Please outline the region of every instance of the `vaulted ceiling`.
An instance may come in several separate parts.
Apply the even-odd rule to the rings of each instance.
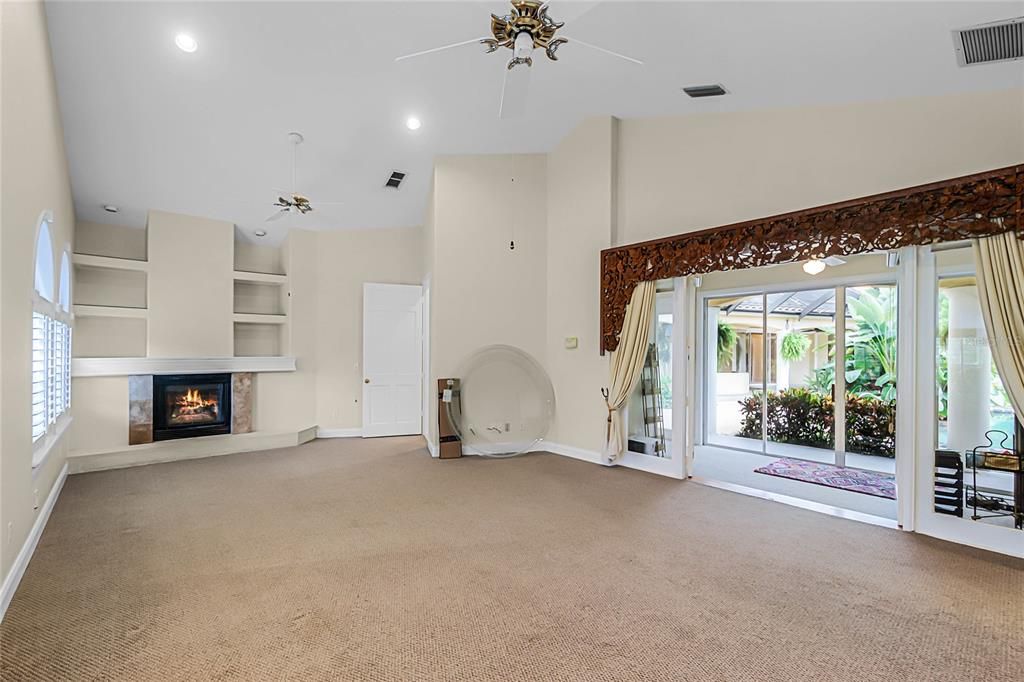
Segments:
[[[507,52],[487,55],[477,44],[397,63],[397,55],[489,34],[489,13],[507,13],[503,2],[223,2],[48,2],[48,18],[76,208],[80,219],[142,226],[147,209],[160,209],[232,221],[246,234],[263,227],[272,242],[293,226],[318,229],[418,226],[423,219],[434,156],[447,154],[545,152],[586,115],[641,117],[834,103],[1024,87],[1024,61],[958,68],[950,30],[1024,14],[1024,2],[793,3],[577,2],[550,0],[550,15],[567,23],[561,32],[645,60],[642,67],[569,43],[560,49],[558,63],[539,58],[532,69],[528,113],[520,120],[498,120],[497,113]],[[277,188],[291,188],[289,130],[306,136],[298,154],[297,189],[320,201],[342,201],[307,216],[265,224]],[[682,86],[722,82],[730,94],[696,101],[681,93]],[[200,46],[193,54],[178,50],[173,39],[180,31],[194,36]],[[409,173],[399,191],[383,188],[392,169]],[[422,119],[415,133],[404,126],[410,114]],[[119,205],[120,214],[104,213],[103,204]]]

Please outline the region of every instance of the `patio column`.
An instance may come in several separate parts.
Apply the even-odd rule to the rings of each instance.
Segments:
[[[718,328],[720,308],[708,305],[706,311],[706,337],[705,344],[707,348],[706,383],[706,393],[704,401],[705,413],[705,423],[712,433],[717,433],[718,429],[717,414],[718,390],[717,385],[718,361]]]
[[[790,363],[782,356],[782,339],[788,333],[788,329],[783,328],[776,332],[775,356],[776,374],[776,390],[782,392],[790,387]]]
[[[946,291],[949,302],[949,329],[947,350],[948,370],[947,398],[948,402],[947,443],[949,449],[963,452],[985,443],[984,433],[990,428],[991,358],[976,286],[953,287]]]

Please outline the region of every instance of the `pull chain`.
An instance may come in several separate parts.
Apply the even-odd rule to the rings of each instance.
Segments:
[[[515,250],[515,224],[518,213],[514,210],[513,214],[511,226],[511,237],[509,245],[510,252]],[[512,184],[512,189],[511,193],[513,198],[513,205],[515,205],[514,197],[515,193],[514,186],[515,180],[514,176],[511,180]]]

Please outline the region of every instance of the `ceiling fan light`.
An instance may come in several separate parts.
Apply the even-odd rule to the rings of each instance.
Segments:
[[[804,272],[810,275],[815,275],[819,274],[825,270],[826,265],[823,261],[816,259],[810,259],[802,265]]]
[[[527,31],[521,31],[516,36],[514,43],[514,57],[517,59],[524,59],[530,56],[534,47],[534,40],[532,35]]]

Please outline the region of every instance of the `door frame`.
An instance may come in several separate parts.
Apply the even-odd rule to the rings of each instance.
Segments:
[[[692,384],[692,357],[688,351],[692,327],[692,314],[695,289],[689,278],[673,278],[672,301],[673,326],[672,331],[672,371],[673,403],[670,447],[668,457],[660,457],[633,452],[626,449],[616,464],[676,479],[683,479],[690,475],[693,442],[691,410],[685,396],[689,395],[689,388]],[[622,410],[621,418],[628,431],[629,417],[629,400]],[[678,410],[676,404],[677,397],[679,401]]]

